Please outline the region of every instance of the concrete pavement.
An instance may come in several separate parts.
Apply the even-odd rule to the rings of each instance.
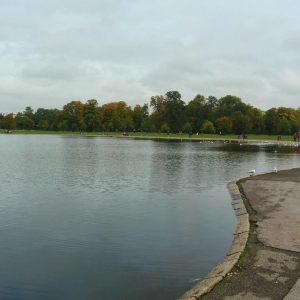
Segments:
[[[234,235],[233,243],[224,261],[220,263],[200,282],[179,299],[192,300],[200,299],[211,300],[254,300],[258,299],[269,300],[300,300],[300,174],[300,169],[292,169],[248,177],[228,184],[228,189],[232,197],[232,205],[236,212],[238,221]]]

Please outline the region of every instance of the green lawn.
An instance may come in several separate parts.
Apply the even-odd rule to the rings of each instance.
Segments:
[[[13,130],[13,134],[44,134],[48,135],[52,134],[59,135],[80,135],[80,132],[58,131],[52,131],[30,130],[31,131],[23,130]],[[193,134],[192,138],[207,139],[237,139],[237,135],[230,134],[226,135],[212,134],[198,134],[200,135]],[[166,138],[169,136],[165,133],[150,133],[140,132],[136,133],[130,132],[127,134],[132,137],[134,136],[139,137],[157,137]],[[247,135],[248,140],[278,140],[278,135]],[[121,136],[123,132],[85,132],[81,135],[85,135],[105,136],[109,135],[110,136]],[[189,138],[189,135],[185,133],[181,134],[170,134],[169,137],[172,138]],[[293,136],[281,136],[281,141],[293,141]],[[5,130],[0,130],[0,133],[5,133]]]

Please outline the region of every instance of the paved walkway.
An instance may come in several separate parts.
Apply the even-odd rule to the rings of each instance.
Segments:
[[[249,177],[229,184],[228,188],[233,200],[232,203],[237,215],[238,221],[232,246],[226,258],[202,281],[179,299],[192,300],[200,299],[209,300],[255,300],[259,299],[266,300],[300,300],[300,172],[300,168],[282,171]]]

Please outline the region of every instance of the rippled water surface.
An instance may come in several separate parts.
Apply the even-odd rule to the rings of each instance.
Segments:
[[[289,145],[281,146],[264,143],[258,144],[245,144],[217,142],[185,142],[131,139],[20,135],[0,135],[0,153],[1,161],[0,184],[1,189],[0,208],[0,299],[123,299],[141,299],[145,300],[176,299],[207,274],[226,254],[231,244],[236,221],[226,184],[230,181],[242,177],[248,176],[247,171],[254,168],[258,172],[265,172],[276,166],[278,170],[299,166],[298,148]]]

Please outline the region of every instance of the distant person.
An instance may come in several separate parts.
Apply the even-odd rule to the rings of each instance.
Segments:
[[[295,132],[293,136],[294,142],[296,142],[297,137],[297,133]]]
[[[298,138],[298,142],[300,142],[300,133],[299,131],[297,135]]]

